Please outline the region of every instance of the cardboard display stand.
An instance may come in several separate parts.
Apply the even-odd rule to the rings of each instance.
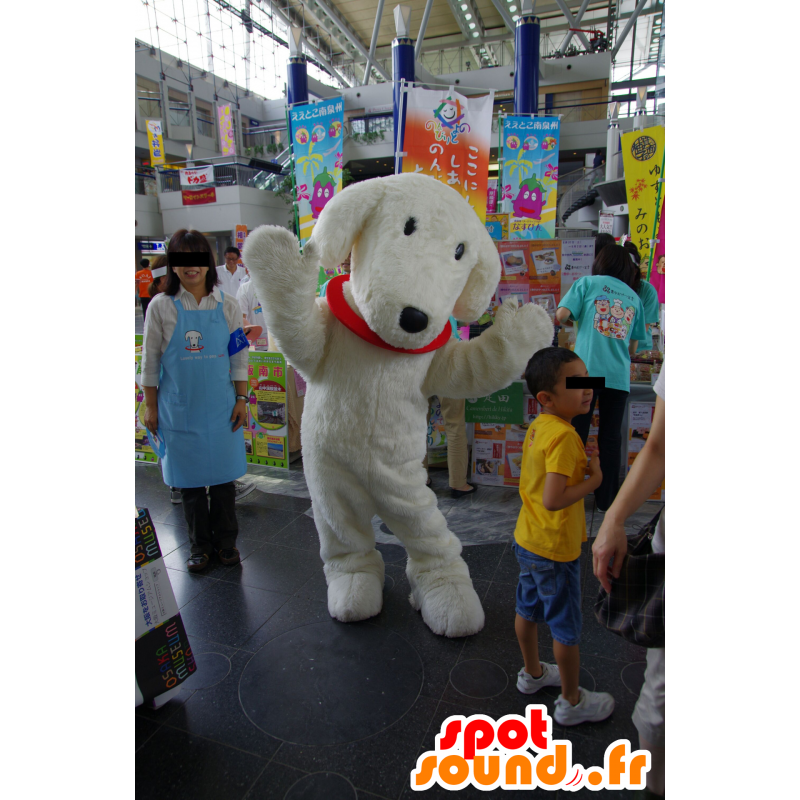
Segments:
[[[135,672],[137,705],[147,701],[157,706],[163,704],[165,694],[175,689],[195,672],[197,668],[169,579],[154,526],[147,509],[138,509],[135,524]]]

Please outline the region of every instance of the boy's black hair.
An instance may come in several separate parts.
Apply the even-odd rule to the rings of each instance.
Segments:
[[[225,249],[224,253],[226,254],[231,253],[235,253],[237,257],[237,258],[241,258],[241,254],[239,249],[233,246],[230,246]]]
[[[525,370],[525,379],[529,390],[534,399],[540,391],[552,392],[558,381],[561,366],[579,359],[578,355],[568,349],[560,347],[547,347],[536,352],[529,361]]]

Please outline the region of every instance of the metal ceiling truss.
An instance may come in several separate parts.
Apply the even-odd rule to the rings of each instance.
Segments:
[[[493,52],[489,51],[484,45],[477,44],[473,40],[484,38],[486,34],[486,30],[475,0],[447,0],[448,5],[460,29],[469,43],[469,47],[476,59],[476,67],[487,66],[497,66],[499,63]]]
[[[391,76],[369,52],[360,39],[358,35],[341,14],[331,7],[326,0],[307,0],[306,5],[319,20],[323,21],[323,15],[327,16],[343,37],[347,40],[358,55],[363,60],[381,77],[387,81],[392,81]]]

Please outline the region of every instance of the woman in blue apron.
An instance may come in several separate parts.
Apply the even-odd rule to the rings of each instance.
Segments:
[[[145,326],[141,383],[146,399],[145,426],[153,433],[160,430],[166,449],[163,461],[163,479],[168,486],[179,486],[192,549],[187,567],[193,573],[207,568],[210,554],[215,551],[223,565],[237,564],[241,559],[235,545],[238,529],[235,511],[235,480],[247,471],[242,427],[246,422],[248,348],[241,327],[241,313],[235,299],[218,290],[214,255],[205,237],[197,231],[180,230],[173,235],[168,246],[167,289],[151,301]]]

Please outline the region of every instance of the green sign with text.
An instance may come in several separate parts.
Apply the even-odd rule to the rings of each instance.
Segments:
[[[497,392],[482,398],[470,398],[466,400],[465,409],[466,422],[477,423],[519,424],[523,423],[523,402],[524,386],[522,381],[515,381],[507,387]]]

